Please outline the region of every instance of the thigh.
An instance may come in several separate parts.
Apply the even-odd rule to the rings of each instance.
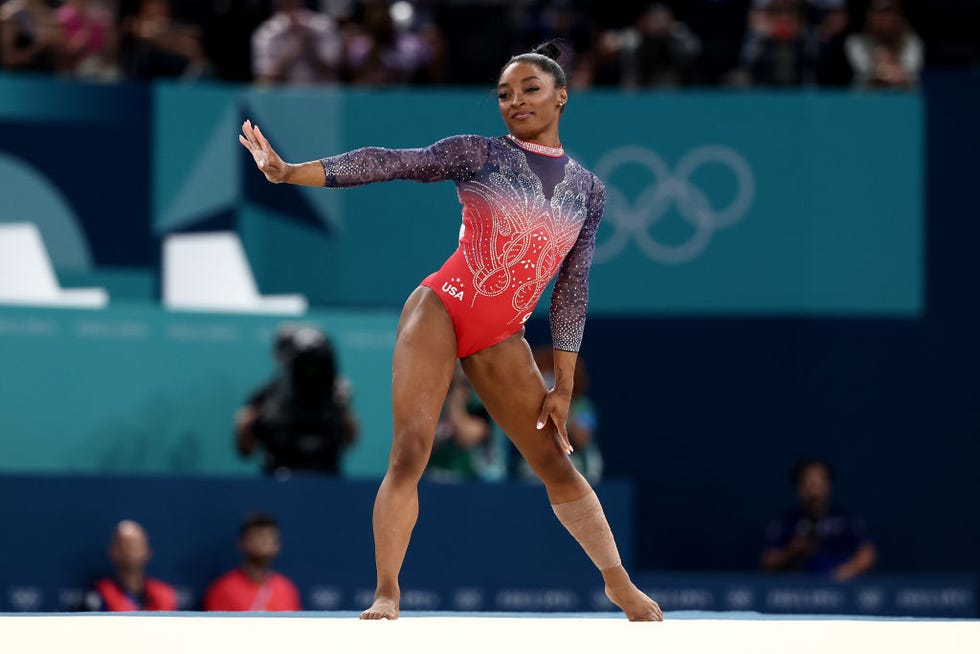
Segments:
[[[429,288],[419,287],[407,300],[400,319],[392,367],[392,390],[394,438],[396,446],[399,440],[410,439],[430,447],[454,370],[456,359],[456,341],[452,321],[438,297]],[[392,457],[397,455],[393,447]]]
[[[498,344],[462,359],[463,369],[494,421],[504,431],[537,474],[549,483],[545,476],[574,474],[574,468],[557,443],[555,426],[550,421],[539,431],[536,425],[547,391],[543,378],[534,361],[531,351],[521,332]]]

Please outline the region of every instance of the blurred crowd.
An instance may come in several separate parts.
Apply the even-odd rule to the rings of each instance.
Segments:
[[[10,71],[44,72],[98,81],[169,78],[191,81],[204,79],[267,84],[427,85],[444,84],[484,85],[492,83],[506,58],[550,38],[562,38],[568,48],[564,62],[574,87],[753,86],[791,87],[804,85],[914,87],[923,66],[980,66],[980,0],[694,0],[605,2],[587,0],[0,0],[0,68]]]

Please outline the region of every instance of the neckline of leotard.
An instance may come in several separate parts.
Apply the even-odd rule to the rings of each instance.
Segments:
[[[533,153],[554,158],[561,158],[565,153],[563,148],[559,143],[559,147],[552,147],[532,142],[522,140],[516,137],[511,134],[507,134],[507,138],[523,149]]]

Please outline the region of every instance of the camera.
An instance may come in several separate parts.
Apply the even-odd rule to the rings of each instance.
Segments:
[[[258,415],[254,428],[255,438],[264,446],[266,458],[264,466],[267,472],[296,471],[316,471],[334,473],[338,471],[340,454],[351,438],[347,409],[348,400],[346,386],[338,375],[337,362],[333,346],[324,333],[317,327],[282,327],[277,334],[274,347],[279,369],[274,379],[259,393],[254,402]]]

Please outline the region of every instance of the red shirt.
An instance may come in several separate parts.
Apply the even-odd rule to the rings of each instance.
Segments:
[[[262,584],[252,580],[240,569],[235,569],[216,580],[208,589],[205,596],[204,607],[206,611],[300,611],[301,607],[299,594],[294,584],[281,574],[271,572]]]
[[[123,611],[173,611],[177,610],[176,594],[174,589],[166,583],[150,578],[145,579],[142,596],[134,596],[122,588],[115,580],[107,578],[96,582],[96,588],[102,600],[105,610],[112,612]]]

